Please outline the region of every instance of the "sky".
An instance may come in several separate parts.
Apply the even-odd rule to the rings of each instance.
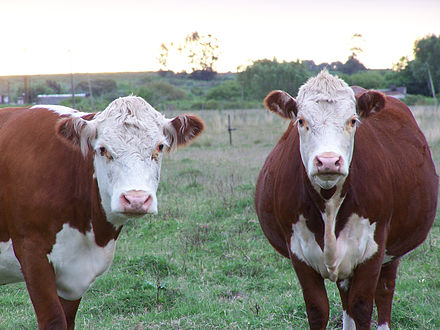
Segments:
[[[211,34],[218,39],[220,54],[216,67],[219,72],[236,72],[238,67],[244,67],[255,60],[267,58],[282,61],[312,60],[316,63],[339,61],[345,62],[351,53],[350,48],[359,45],[364,51],[357,57],[369,69],[391,68],[403,56],[412,56],[415,40],[430,34],[440,35],[440,0],[300,0],[223,0],[219,1],[199,0],[119,0],[0,0],[0,75],[11,75],[91,72],[157,71],[160,67],[157,59],[161,43],[182,42],[187,34],[196,31],[200,34]],[[353,45],[353,34],[362,34],[361,38]]]

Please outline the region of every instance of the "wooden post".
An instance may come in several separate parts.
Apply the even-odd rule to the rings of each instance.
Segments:
[[[91,105],[93,110],[95,110],[94,101],[92,90],[91,82],[90,78],[90,74],[88,74],[88,87],[90,96],[89,96],[91,99]]]
[[[75,94],[74,87],[73,76],[73,72],[71,72],[70,77],[71,87],[72,99],[72,103],[74,110],[76,107]]]
[[[435,92],[435,90],[431,74],[430,69],[428,65],[429,64],[426,64],[428,73],[428,78],[430,85],[432,96],[434,100],[435,104],[436,107],[437,105],[437,100]]]
[[[31,104],[33,100],[32,97],[32,92],[31,81],[31,77],[29,77],[28,80],[28,88],[27,86],[28,93],[27,91],[28,97],[28,103]]]
[[[235,130],[236,130],[236,128],[232,128],[231,125],[230,115],[228,113],[228,127],[229,139],[231,147],[232,145],[232,131]]]
[[[26,76],[24,76],[24,101],[23,99],[24,104],[27,104],[28,102],[28,77]]]

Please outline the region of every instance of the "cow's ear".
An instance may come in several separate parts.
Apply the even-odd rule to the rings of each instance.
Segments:
[[[95,122],[91,120],[95,114],[89,114],[82,117],[71,117],[62,119],[57,123],[56,130],[57,134],[64,142],[73,147],[79,147],[83,155],[86,156],[92,143],[96,138],[96,131],[97,133]]]
[[[168,121],[168,122],[164,127],[164,133],[168,140],[169,146],[168,150],[174,149],[174,148],[188,144],[192,140],[199,136],[203,132],[205,125],[203,121],[198,117],[194,115],[184,114],[176,117]]]
[[[267,109],[275,113],[284,118],[288,119],[292,119],[296,117],[297,113],[297,107],[295,99],[286,92],[277,90],[278,91],[273,91],[268,94],[264,100],[264,104]]]
[[[367,90],[359,86],[350,86],[356,96],[359,96],[367,91]]]
[[[369,116],[373,113],[379,112],[384,108],[385,104],[385,95],[377,91],[370,90],[360,94],[356,95],[357,103],[357,112],[361,118],[365,118]]]

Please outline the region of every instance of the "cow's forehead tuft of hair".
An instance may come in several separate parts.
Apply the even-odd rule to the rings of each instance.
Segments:
[[[143,98],[133,96],[119,98],[111,102],[107,108],[96,116],[95,118],[98,125],[105,122],[118,127],[125,125],[126,126],[133,126],[142,129],[148,130],[153,128],[161,127],[166,124],[167,121],[163,115],[157,111],[148,103]]]
[[[355,97],[351,88],[341,79],[328,73],[328,71],[324,69],[315,77],[310,78],[299,90],[298,94],[297,101],[300,104],[304,102],[311,101],[317,102],[322,101],[333,102],[340,101],[344,99],[355,103]]]

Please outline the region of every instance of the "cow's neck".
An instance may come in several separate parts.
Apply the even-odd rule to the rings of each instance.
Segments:
[[[312,184],[305,172],[304,172],[307,194],[321,216],[321,220],[317,220],[323,228],[318,234],[316,239],[321,248],[324,252],[332,250],[335,245],[337,237],[335,227],[336,229],[336,220],[338,217],[338,213],[342,205],[347,193],[347,188],[348,180],[339,182],[336,186],[328,190],[326,190]],[[331,256],[329,255],[329,264],[332,264]]]
[[[341,196],[339,189],[336,189],[336,191],[330,199],[326,201],[325,206],[325,210],[322,214],[322,219],[324,222],[324,262],[331,277],[337,274],[336,270],[340,263],[341,254],[339,250],[341,246],[337,244],[337,240],[335,228],[336,228],[336,219],[340,208],[346,196]]]
[[[344,246],[337,243],[336,226],[339,212],[347,195],[347,191],[349,184],[349,179],[338,183],[336,186],[329,190],[325,190],[318,187],[313,187],[314,193],[312,195],[316,206],[320,209],[322,221],[324,226],[323,241],[323,245],[321,245],[321,249],[323,249],[324,263],[329,274],[329,278],[332,280],[336,280],[338,273],[338,268],[341,262],[341,258],[345,255],[340,251]]]

